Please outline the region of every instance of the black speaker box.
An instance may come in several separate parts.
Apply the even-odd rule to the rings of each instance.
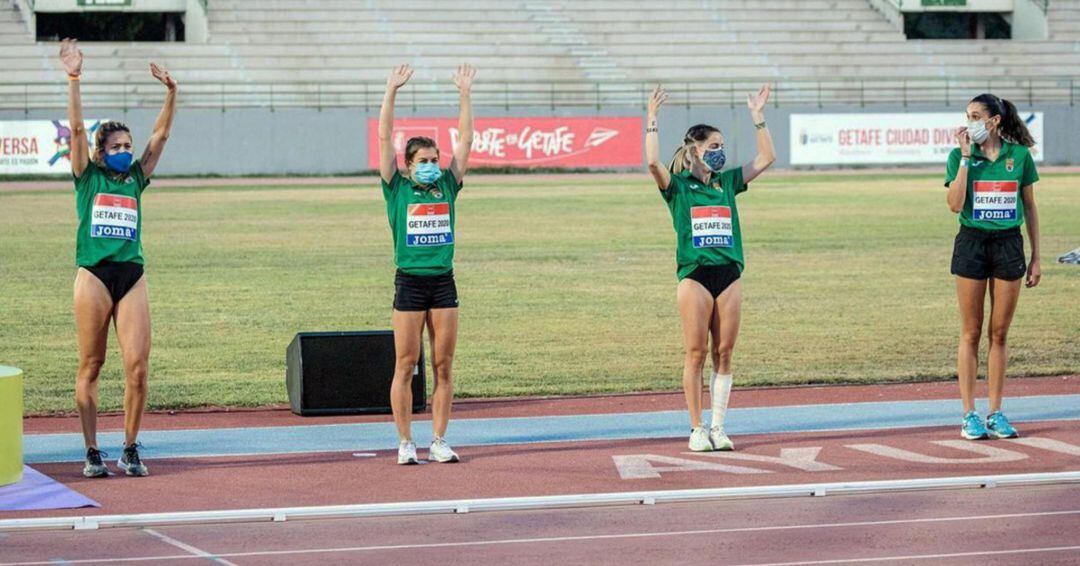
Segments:
[[[304,416],[385,413],[391,413],[390,389],[395,367],[395,349],[392,330],[385,331],[321,332],[298,333],[287,347],[286,358],[286,382],[292,413]],[[423,345],[418,363],[414,371],[412,383],[414,413],[423,411],[426,405]]]

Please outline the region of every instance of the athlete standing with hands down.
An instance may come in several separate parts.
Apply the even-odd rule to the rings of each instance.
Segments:
[[[70,158],[74,180],[78,223],[76,242],[77,273],[74,286],[74,302],[79,354],[79,365],[76,384],[76,401],[87,451],[83,474],[88,477],[103,477],[109,474],[96,440],[96,418],[98,395],[98,377],[105,358],[109,323],[114,323],[121,350],[126,378],[124,395],[125,439],[118,465],[128,476],[145,476],[149,473],[139,456],[137,438],[147,398],[147,377],[151,338],[151,327],[147,286],[143,267],[141,199],[159,160],[171,130],[176,105],[177,83],[164,68],[151,64],[150,73],[167,88],[164,104],[141,158],[133,161],[132,137],[128,128],[119,122],[103,122],[95,134],[94,153],[90,154],[82,112],[80,86],[83,57],[74,39],[61,42],[60,57],[69,81],[68,119],[71,131]]]
[[[1019,436],[1001,411],[1007,360],[1006,339],[1025,274],[1027,287],[1037,286],[1041,276],[1039,257],[1039,222],[1034,196],[1034,184],[1039,178],[1029,149],[1035,142],[1013,103],[988,93],[974,98],[967,107],[968,126],[957,129],[956,138],[958,146],[949,154],[946,170],[947,201],[951,211],[959,215],[960,230],[955,239],[951,270],[955,276],[961,323],[957,370],[964,413],[961,434],[965,439],[1010,438]],[[987,290],[990,296],[988,381],[990,413],[984,423],[975,410],[974,398],[979,349]],[[1031,263],[1025,261],[1020,225],[1026,222],[1030,243]]]
[[[750,163],[721,172],[725,162],[724,137],[718,128],[703,124],[691,126],[669,165],[663,163],[660,156],[657,116],[660,107],[667,100],[667,93],[658,84],[649,101],[645,142],[648,168],[670,210],[677,239],[677,299],[682,323],[685,351],[683,383],[692,429],[688,447],[694,451],[733,450],[733,444],[724,432],[724,420],[732,383],[731,356],[739,329],[742,293],[740,279],[744,263],[736,195],[748,189],[748,183],[757,177],[775,161],[775,150],[763,113],[770,94],[770,85],[765,85],[755,94],[748,95],[747,102],[757,134],[757,155]],[[708,429],[702,425],[702,373],[707,351],[711,354],[714,371],[710,383],[712,402],[712,421]]]
[[[404,153],[406,171],[399,170],[392,138],[396,92],[411,79],[413,71],[407,64],[394,69],[388,80],[379,118],[380,174],[394,246],[394,257],[397,268],[392,320],[396,353],[395,371],[391,388],[391,404],[399,438],[398,464],[418,464],[416,448],[411,436],[412,376],[420,354],[423,329],[426,325],[431,344],[431,356],[435,382],[432,396],[433,430],[430,458],[439,462],[458,462],[458,456],[444,440],[452,405],[452,365],[458,333],[458,300],[453,271],[456,214],[455,205],[467,169],[473,136],[471,88],[476,71],[468,65],[460,66],[452,78],[460,95],[459,137],[449,169],[439,169],[439,149],[433,139],[415,136],[407,141]]]

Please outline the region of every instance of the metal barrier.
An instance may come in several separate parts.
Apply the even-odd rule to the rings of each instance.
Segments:
[[[1049,103],[1075,105],[1076,91],[1074,77],[994,77],[982,79],[950,78],[785,80],[774,83],[771,103],[775,106],[859,106],[892,104],[899,108],[921,105],[959,105],[979,93],[990,92],[1018,103],[1030,105]],[[354,107],[368,110],[379,107],[384,91],[384,83],[282,82],[268,83],[232,82],[224,83],[182,83],[179,105],[198,108],[317,108]],[[637,82],[578,82],[558,81],[479,83],[473,87],[473,104],[488,107],[546,107],[552,109],[567,107],[644,107],[655,83]],[[665,83],[671,96],[668,105],[742,107],[746,94],[757,90],[765,79],[731,79],[727,80]],[[134,109],[159,107],[164,93],[161,85],[155,82],[121,83],[96,83],[88,80],[81,87],[86,107]],[[54,109],[67,107],[67,81],[0,84],[0,110]],[[457,106],[457,94],[451,84],[413,83],[398,95],[398,107],[411,109]]]

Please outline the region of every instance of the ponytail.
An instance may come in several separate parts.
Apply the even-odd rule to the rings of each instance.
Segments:
[[[1017,109],[1013,103],[988,93],[984,93],[972,99],[972,103],[977,102],[986,107],[991,117],[1000,115],[999,132],[1002,137],[1013,143],[1029,147],[1033,147],[1035,143],[1025,123],[1020,117]]]
[[[1002,136],[1014,143],[1028,147],[1034,146],[1035,142],[1028,129],[1025,122],[1021,118],[1016,107],[1011,101],[1000,99],[1004,110],[1001,121],[1000,127]]]
[[[681,173],[690,167],[690,157],[688,145],[685,144],[677,149],[674,154],[669,165],[669,171],[673,174],[679,174]]]

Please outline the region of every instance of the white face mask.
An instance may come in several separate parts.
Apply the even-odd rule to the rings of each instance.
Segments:
[[[985,142],[989,135],[986,125],[986,120],[982,120],[978,121],[969,121],[967,127],[968,134],[974,143],[979,144]]]

